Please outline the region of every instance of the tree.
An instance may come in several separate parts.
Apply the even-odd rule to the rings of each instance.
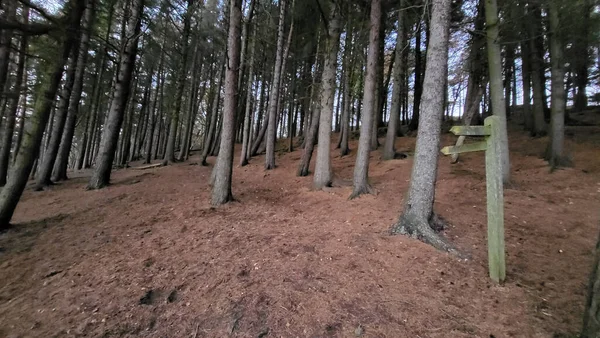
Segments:
[[[268,111],[268,125],[267,130],[265,168],[267,170],[275,169],[275,146],[277,126],[276,121],[278,111],[277,106],[280,94],[279,94],[283,57],[283,44],[284,28],[286,8],[286,0],[280,0],[279,5],[280,8],[278,30],[276,55],[273,78]]]
[[[223,204],[233,200],[231,189],[234,144],[235,140],[236,113],[238,98],[237,94],[240,58],[241,6],[241,0],[230,0],[229,17],[229,28],[226,69],[225,72],[225,92],[223,112],[223,121],[219,154],[213,172],[212,205],[218,205]]]
[[[499,117],[501,126],[499,128],[502,134],[500,138],[501,142],[500,148],[502,159],[502,176],[504,184],[510,182],[510,168],[507,127],[506,120],[506,108],[503,90],[502,73],[502,65],[501,52],[499,42],[499,24],[497,3],[496,0],[485,0],[486,32],[487,39],[488,65],[490,85],[490,93],[491,97],[493,114]]]
[[[376,107],[377,70],[380,59],[380,31],[382,11],[382,7],[381,0],[371,0],[370,24],[369,35],[369,47],[368,51],[365,82],[363,95],[363,108],[359,142],[354,170],[353,189],[350,199],[356,198],[362,194],[368,194],[374,192],[368,181],[368,172],[371,146],[372,128],[372,124],[376,123],[374,114]]]
[[[123,24],[125,27],[122,39],[123,44],[114,89],[114,93],[111,102],[99,149],[95,167],[92,176],[88,185],[88,189],[99,189],[107,186],[110,182],[110,178],[113,161],[115,157],[119,135],[127,103],[129,97],[133,71],[135,67],[135,62],[137,54],[137,47],[141,29],[141,22],[144,6],[144,0],[131,0],[131,11],[129,17],[125,17]]]
[[[452,250],[452,246],[436,233],[432,227],[436,225],[438,218],[434,213],[433,208],[435,193],[442,113],[444,109],[445,76],[448,65],[448,54],[450,11],[450,0],[433,0],[432,4],[431,27],[431,36],[427,51],[427,64],[425,72],[423,97],[410,184],[404,205],[404,209],[397,223],[392,226],[391,233],[396,234],[401,234],[416,238],[428,243],[441,250]]]
[[[600,236],[594,251],[594,261],[591,272],[588,287],[587,299],[586,301],[583,322],[583,328],[580,337],[583,338],[596,338],[600,336]]]
[[[401,0],[400,5],[401,8],[398,13],[398,17],[396,39],[396,44],[394,56],[395,58],[393,68],[392,80],[393,86],[392,99],[392,103],[390,111],[390,118],[388,124],[386,138],[382,156],[384,160],[394,159],[396,151],[395,148],[395,141],[397,132],[398,122],[397,120],[400,119],[401,105],[400,106],[402,87],[402,80],[404,76],[402,73],[404,67],[402,63],[402,54],[404,46],[402,45],[404,33],[403,31],[404,21],[404,15],[405,11],[404,6],[404,1]]]
[[[42,88],[44,94],[39,96],[36,102],[33,114],[28,118],[28,124],[23,136],[21,145],[8,179],[7,183],[0,192],[0,228],[7,228],[28,180],[42,142],[44,130],[46,126],[64,70],[65,65],[77,38],[80,23],[84,10],[84,4],[78,0],[73,0],[68,3],[68,18],[61,50],[53,63],[51,72]]]
[[[327,27],[328,34],[324,68],[322,77],[320,99],[321,111],[319,125],[319,129],[317,153],[313,185],[315,189],[321,189],[331,185],[332,181],[332,174],[330,154],[331,132],[334,98],[336,83],[337,55],[339,50],[341,23],[339,5],[336,1],[329,1],[330,12]]]
[[[551,67],[551,132],[546,157],[549,162],[552,169],[569,165],[569,159],[565,156],[564,149],[564,140],[565,108],[566,104],[565,99],[563,54],[563,47],[564,49],[560,24],[559,14],[563,8],[561,8],[562,0],[552,0],[548,2],[549,13],[551,49],[550,51]]]

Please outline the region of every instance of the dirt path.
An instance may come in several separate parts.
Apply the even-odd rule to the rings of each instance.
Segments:
[[[165,168],[116,171],[112,187],[99,191],[84,191],[87,173],[42,193],[27,192],[14,217],[20,226],[0,235],[0,337],[355,337],[568,337],[579,330],[593,246],[598,232],[600,192],[599,133],[578,133],[570,142],[577,167],[552,173],[538,156],[544,149],[545,139],[532,140],[514,131],[511,137],[513,183],[506,191],[507,283],[496,287],[487,279],[485,229],[485,187],[483,154],[468,154],[458,165],[450,165],[448,159],[441,158],[435,208],[452,225],[444,234],[472,258],[465,262],[409,238],[388,236],[387,231],[398,216],[409,179],[412,159],[379,162],[379,154],[374,152],[370,171],[373,184],[380,194],[349,201],[350,187],[332,188],[320,193],[309,190],[313,177],[295,178],[300,151],[279,156],[276,171],[263,172],[263,157],[254,158],[250,166],[235,169],[233,193],[239,202],[215,209],[208,205],[210,168],[185,163]],[[333,159],[334,172],[342,181],[351,179],[354,156]],[[398,150],[412,150],[414,138],[398,139]],[[444,144],[452,143],[452,136],[444,136]]]

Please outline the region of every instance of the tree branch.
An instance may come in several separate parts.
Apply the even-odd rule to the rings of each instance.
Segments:
[[[51,22],[51,23],[58,24],[58,18],[47,13],[44,9],[33,3],[29,0],[19,0],[22,4],[34,10],[39,13],[42,17]]]

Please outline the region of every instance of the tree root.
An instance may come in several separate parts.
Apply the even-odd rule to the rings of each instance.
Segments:
[[[393,235],[404,235],[421,241],[432,246],[437,249],[443,251],[459,256],[461,258],[467,258],[467,256],[462,253],[452,244],[438,233],[435,231],[440,231],[444,229],[447,222],[440,217],[434,214],[429,221],[418,218],[413,216],[402,214],[398,222],[392,226],[391,233]]]
[[[356,198],[364,194],[375,194],[375,190],[368,184],[367,184],[359,186],[355,186],[352,193],[347,200],[351,200]]]

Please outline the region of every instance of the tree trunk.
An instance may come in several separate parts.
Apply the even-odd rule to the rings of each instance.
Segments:
[[[85,6],[80,1],[72,0],[69,5],[68,23],[60,57],[56,61],[53,72],[47,79],[48,83],[43,86],[44,94],[37,99],[33,114],[28,118],[29,123],[23,137],[21,146],[14,165],[11,170],[7,183],[0,192],[0,228],[7,228],[25,187],[41,145],[44,130],[46,126],[64,70],[65,65],[77,38],[77,33]]]
[[[529,23],[526,22],[529,20],[523,20],[522,30],[525,40],[520,43],[521,51],[521,58],[522,68],[521,72],[522,76],[523,109],[524,126],[525,130],[532,132],[534,123],[532,110],[531,107],[531,54],[529,46],[530,32],[528,28]],[[525,8],[525,1],[522,0],[518,3],[521,8],[520,14],[522,17],[527,18],[527,14]]]
[[[17,69],[14,86],[9,98],[9,108],[4,125],[5,125],[2,136],[2,142],[0,150],[0,186],[3,187],[7,181],[7,174],[10,161],[10,153],[12,145],[16,116],[19,106],[19,100],[21,96],[21,88],[23,83],[26,57],[28,42],[28,38],[27,34],[22,34],[19,45],[19,49]],[[28,24],[29,20],[29,8],[25,7],[23,11],[23,20],[24,24]],[[27,101],[22,101],[25,106]],[[25,91],[24,98],[27,95]],[[21,124],[24,123],[22,119]]]
[[[342,112],[340,140],[339,141],[340,155],[345,157],[349,152],[349,146],[348,144],[350,128],[350,121],[351,105],[352,101],[350,91],[351,82],[350,80],[354,67],[354,62],[350,62],[352,51],[351,53],[352,48],[351,48],[353,32],[349,26],[344,47],[345,48],[344,53],[345,54],[344,63],[345,71],[343,75],[343,94],[344,108]]]
[[[223,72],[224,65],[221,66],[219,66],[219,70],[217,76],[218,81],[215,88],[214,99],[212,106],[211,116],[203,147],[203,149],[201,161],[201,165],[205,166],[209,164],[205,161],[211,152],[211,147],[216,136],[215,132],[217,129],[218,116],[220,96],[220,89],[222,84]],[[224,59],[223,62],[227,62]]]
[[[546,157],[553,171],[556,168],[570,165],[569,159],[565,156],[564,147],[564,128],[566,99],[564,81],[563,47],[564,48],[559,18],[560,14],[564,9],[553,0],[548,3],[549,12],[550,30],[550,44],[551,48],[550,52],[551,66],[551,132]]]
[[[0,94],[4,91],[8,77],[10,60],[10,54],[12,41],[13,31],[12,29],[2,29],[0,32]],[[8,21],[14,21],[16,13],[16,0],[6,0],[5,10],[3,14],[2,13],[2,18]]]
[[[331,156],[330,156],[333,109],[336,87],[336,80],[337,60],[340,41],[341,21],[341,17],[338,6],[335,2],[330,2],[330,18],[328,24],[328,35],[324,66],[321,84],[320,103],[321,107],[321,111],[319,124],[317,154],[313,184],[313,187],[318,190],[331,186],[333,175],[331,165]]]
[[[135,65],[138,41],[141,29],[141,19],[143,14],[144,0],[132,0],[131,13],[126,23],[126,36],[122,37],[124,43],[118,71],[116,78],[113,97],[110,106],[96,161],[96,167],[88,185],[88,189],[99,189],[107,186],[110,182],[111,169],[117,148],[117,144],[127,102],[130,94],[132,75]]]
[[[502,72],[502,63],[500,46],[498,42],[499,38],[499,24],[497,3],[496,0],[485,0],[486,28],[490,88],[490,92],[493,114],[498,117],[501,125],[499,129],[502,134],[499,139],[502,141],[500,145],[502,168],[502,177],[505,184],[509,183],[510,179],[510,168],[507,127],[506,120],[506,107],[503,93]]]
[[[179,117],[182,104],[184,90],[186,82],[187,68],[187,62],[189,50],[189,39],[191,28],[191,20],[194,0],[187,0],[187,9],[184,18],[184,26],[182,36],[182,50],[181,61],[178,68],[177,83],[174,106],[171,115],[171,121],[167,141],[167,145],[162,164],[165,165],[175,162],[175,145],[179,121]]]
[[[233,200],[231,189],[235,130],[236,110],[238,98],[237,93],[240,59],[241,1],[242,0],[230,0],[229,32],[228,35],[227,64],[225,76],[225,90],[223,114],[223,119],[219,154],[212,173],[214,177],[211,203],[214,205],[220,205]]]
[[[250,144],[250,134],[251,132],[250,127],[252,116],[253,95],[254,73],[255,52],[256,46],[256,27],[254,30],[253,38],[251,42],[249,67],[247,83],[246,96],[246,103],[244,115],[243,133],[242,140],[242,147],[240,157],[240,166],[244,166],[248,164],[248,148]],[[254,4],[254,1],[251,2]]]
[[[265,169],[270,170],[275,168],[275,147],[277,126],[276,121],[278,111],[277,110],[277,105],[279,97],[279,89],[282,70],[283,54],[283,39],[286,8],[286,0],[280,0],[279,4],[280,8],[277,41],[276,57],[272,85],[272,89],[270,94],[270,98],[268,114],[268,123],[266,139],[266,148]]]
[[[353,186],[353,191],[349,199],[355,198],[363,194],[372,193],[373,191],[368,181],[368,174],[372,134],[372,124],[376,123],[374,114],[375,110],[377,81],[377,77],[378,62],[381,62],[380,53],[380,26],[382,23],[382,7],[381,0],[371,0],[369,47],[367,59],[365,82],[363,94],[363,98],[364,108],[362,112],[362,120],[360,128],[360,137],[354,171]]]
[[[574,98],[574,102],[573,106],[576,111],[581,111],[585,109],[588,103],[586,90],[589,80],[588,76],[589,56],[589,38],[590,16],[594,11],[593,1],[589,0],[585,0],[581,1],[577,1],[575,6],[579,7],[575,15],[577,15],[577,19],[576,24],[577,34],[575,38],[573,49],[579,52],[572,61],[574,69],[574,84],[577,90]]]
[[[600,337],[600,236],[599,238],[594,251],[594,260],[588,284],[587,300],[586,301],[583,322],[583,327],[580,338],[596,338]]]
[[[540,31],[539,27],[539,23],[534,15],[535,9],[529,11],[528,21],[529,23],[529,35],[531,38],[529,42],[529,50],[531,57],[531,73],[533,92],[533,131],[532,135],[538,137],[546,135],[546,125],[544,115],[545,100],[544,98],[545,84],[539,74],[543,72],[543,61],[540,57],[540,53],[536,41],[536,34]]]
[[[420,105],[423,88],[422,71],[423,66],[422,65],[421,41],[422,33],[422,22],[419,20],[417,23],[417,28],[415,34],[416,38],[415,53],[415,81],[414,90],[413,113],[408,128],[411,132],[418,128],[420,111]]]
[[[58,181],[67,179],[67,171],[70,152],[75,131],[76,121],[79,114],[80,103],[82,94],[85,71],[87,64],[87,60],[89,45],[90,31],[94,24],[96,0],[88,0],[87,6],[82,23],[83,29],[81,37],[80,48],[77,52],[79,55],[75,72],[75,80],[72,91],[64,130],[58,151],[57,157],[53,168],[52,181]]]
[[[422,113],[420,117],[410,184],[403,212],[398,221],[391,229],[393,234],[403,234],[423,241],[443,250],[451,250],[452,248],[447,242],[434,231],[430,225],[435,219],[433,209],[437,172],[441,125],[444,97],[444,78],[448,65],[448,55],[450,12],[451,0],[433,0],[431,19],[431,36],[427,52],[427,66],[425,71]]]
[[[397,132],[397,128],[399,124],[397,121],[400,117],[401,107],[402,81],[404,74],[402,74],[403,67],[402,60],[402,53],[404,46],[402,45],[404,33],[403,31],[404,21],[404,1],[401,1],[398,17],[398,29],[396,35],[395,60],[393,69],[392,82],[393,87],[392,96],[392,101],[385,143],[382,156],[384,160],[394,159],[396,151],[395,148],[395,141]]]

